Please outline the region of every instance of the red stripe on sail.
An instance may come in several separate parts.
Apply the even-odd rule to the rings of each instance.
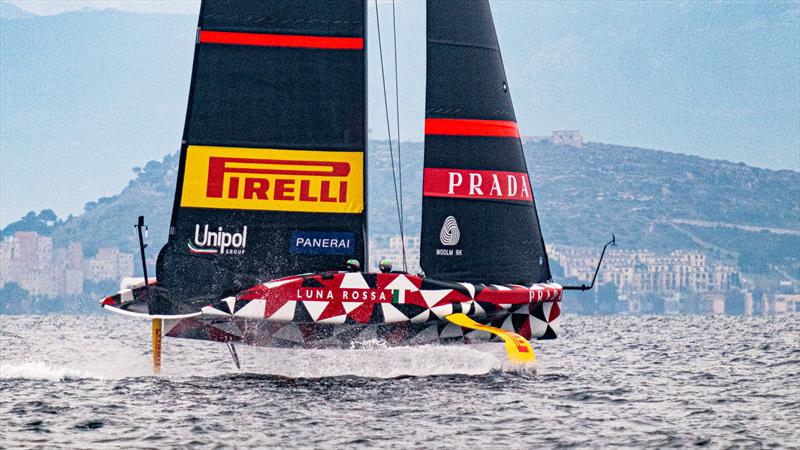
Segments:
[[[423,195],[429,197],[437,197],[491,200],[507,200],[527,202],[533,202],[531,187],[527,173],[502,171],[450,169],[440,168],[425,168],[423,180]]]
[[[364,46],[363,38],[347,37],[333,37],[298,35],[288,35],[232,32],[200,30],[199,37],[199,43],[244,45],[253,46],[282,47],[323,49],[346,50],[363,50]]]
[[[465,119],[437,119],[429,118],[425,120],[425,135],[449,135],[472,136],[518,137],[519,133],[516,122],[511,121],[491,120]]]

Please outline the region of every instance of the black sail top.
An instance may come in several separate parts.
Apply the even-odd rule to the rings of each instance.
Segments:
[[[194,309],[210,299],[230,295],[245,287],[286,275],[340,268],[349,257],[364,261],[366,217],[365,164],[366,127],[365,2],[361,0],[204,0],[201,5],[192,77],[169,240],[158,256],[157,274],[161,295],[151,302],[151,313],[168,313]]]
[[[427,0],[427,76],[422,228],[421,235],[421,265],[428,277],[479,283],[524,284],[548,281],[551,277],[515,116],[488,0]]]

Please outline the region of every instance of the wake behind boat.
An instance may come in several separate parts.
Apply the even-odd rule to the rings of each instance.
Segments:
[[[555,339],[564,287],[553,282],[488,0],[427,0],[427,74],[421,244],[421,275],[399,272],[363,273],[359,267],[367,257],[367,213],[366,2],[359,0],[326,1],[318,0],[204,0],[201,6],[191,83],[169,239],[157,257],[157,281],[147,281],[101,301],[106,310],[153,319],[154,359],[160,365],[161,322],[165,336],[227,342],[236,363],[235,342],[267,346],[338,347],[373,338],[395,345],[504,340],[510,360],[530,364],[536,361],[528,339]]]

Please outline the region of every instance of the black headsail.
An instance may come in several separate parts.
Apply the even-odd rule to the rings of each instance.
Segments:
[[[169,240],[158,256],[157,273],[160,296],[151,302],[152,313],[174,313],[235,292],[247,286],[286,275],[339,268],[349,258],[365,259],[365,154],[366,135],[365,4],[364,0],[204,0],[201,6],[190,93]]]
[[[531,283],[547,281],[551,277],[521,143],[488,0],[427,0],[427,74],[421,265],[430,278],[485,283]]]

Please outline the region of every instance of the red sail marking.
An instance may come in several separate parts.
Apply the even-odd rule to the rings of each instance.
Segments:
[[[433,168],[425,168],[423,180],[423,195],[429,197],[440,197],[478,199],[505,200],[532,202],[533,198],[529,179],[527,174],[522,172]]]
[[[253,46],[282,47],[342,50],[363,50],[364,46],[363,38],[349,37],[333,37],[298,35],[286,35],[216,31],[200,30],[199,37],[199,43],[244,45]]]
[[[429,118],[425,120],[425,135],[448,135],[471,136],[512,137],[519,138],[519,132],[516,122],[511,121],[493,120],[464,119],[447,119]]]

